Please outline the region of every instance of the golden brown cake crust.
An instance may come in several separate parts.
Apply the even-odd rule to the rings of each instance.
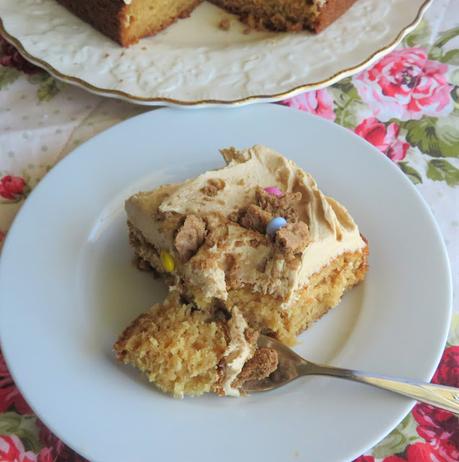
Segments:
[[[93,0],[89,1],[77,0],[56,0],[79,17],[90,24],[105,35],[123,45],[121,33],[121,19],[123,10],[127,7],[123,0]]]
[[[242,21],[248,24],[250,28],[259,29],[265,29],[275,31],[281,31],[296,32],[309,29],[317,33],[323,30],[336,20],[342,15],[354,4],[356,0],[328,0],[323,7],[318,7],[318,15],[316,19],[311,21],[311,17],[305,11],[313,2],[292,0],[288,2],[281,2],[275,7],[266,8],[263,0],[252,0],[249,2],[246,0],[210,0],[214,3],[230,12],[239,16]],[[284,3],[283,7],[280,3]]]
[[[183,10],[177,15],[165,21],[157,27],[149,28],[140,36],[130,37],[123,27],[123,21],[129,6],[125,4],[123,0],[56,0],[61,4],[83,20],[91,25],[105,35],[125,47],[129,46],[137,42],[142,38],[159,33],[180,18],[184,18],[189,16],[193,10],[202,0],[197,0],[188,7]]]
[[[347,11],[357,0],[328,0],[326,4],[322,8],[320,14],[316,23],[312,27],[313,31],[317,33],[323,30],[335,21]]]

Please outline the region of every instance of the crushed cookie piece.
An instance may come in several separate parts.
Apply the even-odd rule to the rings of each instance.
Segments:
[[[252,239],[249,241],[249,245],[253,248],[257,248],[263,243],[260,240],[256,239]]]
[[[253,204],[250,205],[240,210],[239,214],[238,223],[242,226],[246,228],[254,230],[264,234],[267,225],[270,221],[272,219],[272,215],[258,206]]]
[[[218,246],[225,242],[227,238],[228,234],[228,227],[224,224],[219,224],[215,226],[210,223],[208,218],[207,225],[208,233],[206,237],[205,243],[206,247],[210,248],[216,245]]]
[[[229,289],[238,287],[241,282],[240,275],[240,267],[237,258],[232,254],[227,254],[225,257],[225,280],[226,284]]]
[[[247,327],[244,332],[244,336],[247,342],[251,345],[255,346],[257,341],[258,341],[259,336],[259,332],[256,330],[249,327]]]
[[[228,163],[232,161],[241,162],[247,160],[246,155],[244,152],[240,151],[234,147],[230,147],[228,148],[224,148],[220,150],[220,152],[226,162]]]
[[[285,227],[278,230],[275,237],[275,245],[284,253],[294,255],[303,252],[310,240],[308,226],[303,222],[299,222],[295,223],[290,223]]]
[[[204,241],[206,234],[206,224],[203,219],[194,215],[188,215],[178,231],[174,241],[175,248],[181,260],[184,262],[188,261],[198,250]]]
[[[135,264],[138,270],[146,272],[149,272],[153,270],[153,268],[150,263],[146,260],[139,256],[138,255],[135,259]]]
[[[302,195],[300,192],[290,193],[286,193],[279,197],[270,194],[260,187],[257,187],[255,193],[255,199],[258,205],[264,210],[274,215],[281,216],[292,222],[298,221],[298,213],[297,209],[299,203],[302,199]]]
[[[228,215],[228,219],[233,222],[235,222],[237,223],[239,219],[239,213],[237,211],[233,211],[235,212],[232,212]]]
[[[231,22],[229,18],[227,17],[222,19],[221,19],[218,25],[219,29],[226,31],[230,30],[231,24]]]
[[[258,381],[267,377],[277,369],[279,362],[277,351],[271,348],[258,348],[251,359],[247,361],[242,370],[231,386],[240,388],[245,383],[249,381]]]
[[[201,188],[200,191],[208,196],[213,197],[215,196],[221,191],[225,188],[226,184],[224,180],[220,179],[210,179],[207,181],[207,185]]]

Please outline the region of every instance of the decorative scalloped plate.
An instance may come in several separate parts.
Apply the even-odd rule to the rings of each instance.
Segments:
[[[28,59],[60,79],[78,85],[96,94],[114,97],[141,104],[198,106],[215,105],[238,105],[264,101],[275,101],[292,96],[306,90],[321,88],[362,69],[392,50],[418,23],[432,0],[360,0],[340,19],[320,34],[292,33],[244,32],[244,26],[234,17],[207,2],[200,5],[189,18],[180,21],[156,36],[144,39],[128,49],[122,48],[67,11],[54,0],[1,0],[0,5],[0,32]],[[225,17],[230,18],[230,31],[221,30],[217,25]]]

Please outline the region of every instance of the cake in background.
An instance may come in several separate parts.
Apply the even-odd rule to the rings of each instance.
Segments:
[[[304,30],[310,30],[317,33],[323,30],[336,20],[350,8],[356,0],[312,0],[308,1],[302,0],[210,0],[215,4],[234,14],[238,15],[240,19],[254,29],[265,29],[275,31],[285,31],[296,32]]]
[[[125,47],[135,43],[144,37],[156,34],[177,20],[188,16],[202,0],[56,0],[61,4],[105,35]]]
[[[111,39],[126,47],[135,43],[144,37],[156,34],[177,20],[189,16],[193,9],[203,0],[56,0],[62,5]],[[299,31],[307,29],[318,33],[341,16],[357,0],[209,0],[214,4],[238,15],[241,20],[253,28],[277,31]]]

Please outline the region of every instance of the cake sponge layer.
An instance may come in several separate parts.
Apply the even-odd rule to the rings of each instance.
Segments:
[[[274,336],[279,340],[288,345],[294,345],[298,335],[339,303],[344,293],[365,278],[368,265],[368,246],[363,251],[349,252],[339,256],[310,278],[308,285],[299,289],[295,295],[295,301],[288,310],[282,309],[279,300],[274,297],[267,295],[256,294],[248,288],[241,288],[229,291],[228,305],[237,304],[250,326],[255,329]]]
[[[224,326],[222,322],[209,320],[207,314],[195,309],[190,305],[183,305],[178,301],[178,297],[169,297],[163,304],[154,305],[150,311],[139,316],[123,333],[113,347],[119,360],[126,364],[131,364],[146,374],[149,380],[157,385],[160,389],[177,397],[181,397],[185,394],[190,395],[198,395],[212,391],[218,379],[217,367],[224,354],[228,344]]]
[[[273,349],[257,348],[258,333],[249,328],[243,316],[235,306],[231,313],[223,310],[217,310],[211,315],[191,304],[182,303],[179,293],[174,291],[166,299],[164,303],[155,305],[149,311],[136,318],[122,334],[114,346],[117,359],[126,364],[130,364],[142,372],[163,391],[179,398],[188,395],[196,396],[208,392],[214,392],[223,396],[239,396],[241,388],[245,381],[266,377],[277,368],[277,354]]]
[[[128,46],[137,42],[144,37],[158,33],[178,19],[189,16],[190,12],[203,0],[132,0],[129,4],[123,0],[92,0],[88,1],[78,0],[57,0],[61,4],[104,34],[124,46]]]
[[[154,35],[167,27],[178,19],[188,17],[192,11],[202,0],[134,0],[124,14],[122,21],[121,43],[125,46],[135,43],[145,36]]]

